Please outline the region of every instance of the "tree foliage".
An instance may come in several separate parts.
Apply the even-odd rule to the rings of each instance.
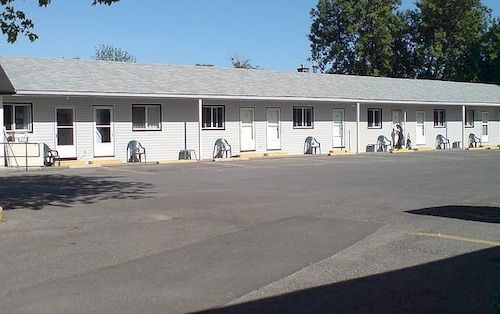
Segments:
[[[95,48],[95,52],[94,57],[95,60],[112,61],[123,62],[128,62],[135,63],[137,58],[126,51],[120,48],[115,47],[110,45],[101,44]]]
[[[317,61],[321,70],[336,73],[353,73],[361,75],[390,75],[392,70],[392,46],[394,35],[394,31],[399,22],[398,17],[392,13],[400,3],[400,0],[319,0],[317,7],[311,11],[313,21],[309,37],[311,44],[313,60]]]
[[[465,81],[499,82],[500,71],[499,62],[500,29],[498,20],[491,20],[490,10],[482,4],[480,0],[417,0],[413,10],[401,11],[399,0],[319,0],[317,6],[311,11],[312,23],[310,36],[312,59],[318,63],[322,71],[331,73],[418,78]]]
[[[467,66],[479,61],[477,52],[474,53],[485,29],[489,14],[487,8],[481,4],[481,0],[421,0],[416,3],[416,9],[414,13],[417,45],[416,54],[419,66],[418,77],[427,78],[453,80],[478,80]]]
[[[9,43],[13,43],[17,41],[19,35],[25,35],[30,41],[34,41],[38,39],[38,35],[34,31],[34,23],[23,11],[16,8],[16,4],[20,0],[0,0],[0,4],[2,7],[0,15],[0,26],[2,33],[6,36]],[[100,4],[110,5],[121,0],[92,0],[92,5],[94,6]],[[51,4],[51,0],[38,0],[37,3],[39,7],[45,7]]]
[[[260,67],[256,66],[253,66],[251,63],[250,59],[237,56],[232,56],[231,58],[231,62],[234,68],[254,69],[258,69]]]

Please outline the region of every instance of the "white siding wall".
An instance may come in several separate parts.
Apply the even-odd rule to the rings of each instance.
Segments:
[[[146,149],[148,160],[178,159],[178,151],[184,148],[184,122],[187,126],[187,148],[198,150],[198,99],[186,100],[107,99],[87,98],[54,98],[5,97],[3,102],[33,102],[33,133],[29,134],[30,142],[46,143],[55,148],[55,107],[60,106],[75,106],[76,113],[77,158],[81,160],[94,160],[93,139],[93,105],[112,105],[114,110],[115,157],[125,160],[127,143],[131,140],[139,140]],[[332,109],[344,109],[345,115],[344,135],[346,149],[356,152],[356,104],[323,103],[244,101],[204,101],[204,105],[225,105],[225,130],[203,130],[203,159],[211,159],[213,152],[213,146],[217,138],[226,138],[232,146],[234,155],[240,154],[240,107],[252,107],[255,111],[255,121],[256,151],[264,153],[267,149],[267,107],[280,108],[281,128],[281,149],[291,154],[302,154],[306,136],[313,136],[322,144],[322,153],[327,153],[332,146]],[[392,125],[391,110],[400,110],[407,113],[406,135],[409,133],[414,147],[416,136],[416,110],[425,111],[426,145],[434,149],[436,136],[441,134],[450,139],[450,142],[461,141],[462,113],[462,106],[433,107],[429,106],[362,104],[361,109],[360,138],[360,151],[364,152],[368,144],[375,144],[378,136],[383,135],[391,139]],[[132,131],[132,104],[162,104],[162,131]],[[466,128],[466,146],[469,133],[473,132],[478,136],[482,135],[481,112],[488,111],[490,115],[490,144],[498,144],[500,140],[500,108],[486,107],[466,107],[475,109],[475,120],[474,128]],[[293,106],[312,106],[314,110],[314,127],[310,129],[293,129]],[[383,120],[382,129],[367,129],[367,108],[381,108]],[[445,109],[447,113],[447,123],[445,128],[435,128],[433,123],[434,109]]]
[[[233,155],[240,154],[240,108],[254,108],[255,118],[256,152],[267,152],[267,108],[280,108],[281,130],[281,150],[293,154],[303,154],[305,137],[314,136],[321,144],[323,153],[327,153],[332,146],[333,142],[332,125],[333,109],[345,109],[345,144],[348,149],[349,143],[352,150],[355,150],[356,138],[355,108],[353,105],[322,103],[296,103],[249,101],[204,101],[204,105],[224,105],[226,118],[225,125],[225,130],[202,130],[203,142],[203,157],[206,159],[212,156],[215,141],[219,138],[225,138],[232,147]],[[311,129],[293,129],[293,106],[312,106],[314,109],[314,127]]]
[[[77,160],[94,160],[93,133],[93,105],[109,105],[113,107],[114,117],[114,123],[115,157],[126,161],[126,148],[129,140],[138,140],[146,148],[148,160],[177,159],[179,151],[184,148],[184,122],[187,123],[187,148],[198,150],[198,133],[197,106],[195,100],[147,100],[100,99],[72,98],[68,100],[64,98],[24,98],[16,97],[8,100],[18,102],[33,102],[33,133],[29,133],[29,142],[45,143],[54,148],[56,143],[55,132],[55,108],[59,106],[72,106],[76,108],[76,130]],[[132,131],[132,104],[162,104],[162,131]]]

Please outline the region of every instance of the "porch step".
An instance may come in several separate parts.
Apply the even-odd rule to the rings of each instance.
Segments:
[[[263,154],[264,157],[269,158],[283,158],[289,156],[289,153],[284,151],[268,151]]]
[[[477,147],[470,147],[466,149],[469,150],[473,150],[471,151],[480,150],[488,150],[491,148],[488,146],[481,146]]]
[[[415,152],[414,150],[405,148],[400,148],[402,149],[390,149],[390,152],[394,154],[409,153]]]
[[[331,149],[329,152],[329,156],[348,156],[357,155],[349,150]]]
[[[234,156],[236,157],[252,159],[257,159],[262,158],[264,157],[264,153],[260,152],[250,152],[248,153],[241,153],[240,155]]]
[[[483,147],[486,147],[486,149],[491,150],[496,150],[500,149],[500,145],[486,145]]]
[[[432,151],[432,148],[427,146],[419,146],[415,148],[415,151],[420,151],[418,152],[427,151]]]
[[[60,167],[64,168],[77,167],[83,167],[87,165],[88,165],[88,163],[87,161],[77,160],[62,160],[60,166]],[[56,161],[55,167],[59,166],[58,165]]]
[[[95,159],[90,161],[89,160],[89,165],[98,166],[114,166],[118,165],[123,164],[123,161],[119,159]]]
[[[224,158],[216,158],[212,160],[215,162],[225,162],[242,161],[246,161],[250,160],[250,158],[235,156],[236,157]]]

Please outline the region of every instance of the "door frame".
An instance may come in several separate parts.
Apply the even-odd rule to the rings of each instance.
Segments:
[[[115,119],[114,110],[114,105],[92,105],[92,131],[93,137],[92,135],[93,141],[93,157],[95,158],[110,157],[115,157],[116,153],[115,141],[114,130],[114,117]],[[110,129],[111,135],[110,137],[112,141],[113,153],[114,154],[110,155],[96,156],[96,122],[95,109],[100,107],[101,108],[109,108],[111,113]]]
[[[239,107],[239,136],[240,148],[240,152],[245,152],[256,151],[256,134],[255,115],[255,107]],[[253,149],[246,150],[242,150],[242,127],[243,123],[241,117],[241,113],[242,109],[247,109],[252,110],[252,126],[253,124],[252,130],[253,144]]]
[[[72,157],[60,157],[63,159],[73,159],[77,158],[78,155],[77,150],[77,123],[76,119],[77,115],[76,109],[77,110],[75,105],[56,105],[54,108],[54,149],[57,150],[58,144],[57,146],[58,140],[58,135],[57,114],[57,110],[60,109],[72,109],[73,111],[73,130],[74,156]]]
[[[281,111],[281,107],[266,107],[266,150],[270,151],[271,150],[277,151],[282,149],[282,136]],[[278,134],[279,144],[279,148],[274,148],[270,149],[268,146],[268,124],[269,126],[268,111],[269,109],[273,109],[278,111]]]
[[[415,121],[416,132],[415,141],[415,145],[426,145],[427,138],[426,121],[426,111],[424,110],[416,110]],[[418,131],[418,124],[417,117],[419,113],[423,113],[423,117],[424,137],[424,143],[418,143],[417,139]]]
[[[331,132],[332,138],[332,148],[340,148],[344,149],[346,147],[345,132],[345,121],[346,123],[345,114],[345,109],[343,108],[332,108],[332,127]],[[342,111],[342,147],[340,147],[334,146],[333,127],[334,129],[334,111]]]

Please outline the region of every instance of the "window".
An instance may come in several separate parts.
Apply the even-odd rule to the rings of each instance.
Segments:
[[[132,105],[132,125],[134,131],[161,131],[161,105]]]
[[[5,103],[3,107],[4,107],[4,125],[7,131],[17,131],[32,132],[32,104],[9,104]]]
[[[438,128],[443,127],[445,127],[446,119],[446,117],[445,110],[444,110],[438,109],[440,110],[434,110],[434,127]]]
[[[368,109],[368,128],[382,129],[382,109]]]
[[[225,106],[202,106],[202,129],[224,129],[225,113]]]
[[[474,110],[466,110],[465,121],[465,127],[470,127],[468,128],[474,127]]]
[[[313,112],[313,107],[293,107],[293,127],[296,128],[313,128],[313,119],[314,121]]]

